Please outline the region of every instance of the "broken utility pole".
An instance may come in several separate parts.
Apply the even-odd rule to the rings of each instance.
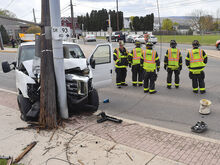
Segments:
[[[41,24],[42,22],[41,31],[41,80],[40,101],[40,117],[39,119],[40,125],[46,126],[44,127],[49,128],[53,128],[57,127],[57,107],[56,94],[56,90],[55,86],[56,86],[54,69],[54,65],[52,49],[52,43],[50,30],[51,28],[50,17],[49,0],[41,0]]]

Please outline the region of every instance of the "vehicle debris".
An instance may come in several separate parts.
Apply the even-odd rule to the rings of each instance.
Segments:
[[[109,99],[104,99],[103,103],[109,103]]]
[[[132,162],[133,161],[132,157],[126,152],[126,154],[129,158]]]
[[[123,120],[112,117],[109,116],[104,113],[106,112],[102,112],[96,116],[101,116],[101,119],[99,119],[98,118],[97,123],[101,123],[107,121],[111,121],[117,123],[122,123]]]
[[[199,133],[201,133],[207,130],[207,126],[208,127],[206,123],[202,121],[198,121],[195,125],[191,127],[192,132]]]
[[[13,163],[17,163],[30,151],[37,143],[37,141],[35,141],[33,142],[27,146],[21,154],[17,157]]]
[[[210,106],[212,102],[211,101],[206,99],[202,99],[201,101],[200,99],[200,104],[199,113],[205,115],[207,115],[211,113]]]

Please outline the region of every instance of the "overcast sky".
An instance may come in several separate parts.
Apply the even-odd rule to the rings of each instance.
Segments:
[[[210,14],[216,17],[217,9],[220,8],[220,0],[165,0],[159,0],[160,14],[161,17],[174,16],[188,16],[193,10],[198,9],[202,9],[206,11]],[[41,0],[0,0],[0,8],[6,9],[11,11],[16,14],[17,17],[26,20],[33,21],[33,17],[32,10],[34,8],[36,13],[37,21],[38,22],[40,21],[41,13]],[[124,12],[124,16],[128,17],[131,16],[143,16],[147,14],[154,13],[155,17],[159,16],[158,15],[157,8],[157,0],[118,0],[119,4],[119,10]],[[73,0],[74,8],[74,15],[76,16],[81,15],[85,15],[86,12],[90,12],[92,10],[98,10],[103,8],[107,9],[116,10],[116,0]],[[71,0],[60,0],[61,6],[61,16],[70,16],[70,7],[68,6]]]

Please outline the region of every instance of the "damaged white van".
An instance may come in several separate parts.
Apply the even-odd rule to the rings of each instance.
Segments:
[[[67,96],[68,109],[70,114],[79,112],[84,111],[88,111],[93,112],[97,111],[99,104],[99,99],[98,94],[96,88],[103,87],[112,84],[113,56],[112,48],[111,44],[101,44],[97,45],[94,51],[91,56],[87,60],[84,54],[79,45],[74,43],[68,42],[63,42],[64,62],[66,84]],[[16,78],[16,86],[18,93],[17,99],[20,111],[21,111],[21,119],[26,121],[31,120],[37,120],[39,115],[40,107],[40,57],[35,56],[35,42],[27,42],[21,44],[18,49],[18,55],[17,62],[12,62],[10,65],[7,61],[2,63],[3,72],[7,73],[12,70],[15,70]]]

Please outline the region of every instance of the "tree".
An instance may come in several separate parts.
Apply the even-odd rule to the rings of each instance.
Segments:
[[[17,16],[12,12],[11,12],[8,10],[0,9],[0,15],[6,16],[14,18]]]
[[[32,26],[27,29],[27,33],[32,34],[40,33],[41,32],[41,28],[38,26]]]
[[[0,31],[2,36],[3,42],[4,44],[8,44],[9,40],[9,37],[6,30],[2,24],[0,27]]]
[[[202,27],[201,16],[202,18],[205,14],[204,15],[205,11],[201,10],[194,10],[191,14],[192,18],[191,19],[194,30],[196,30],[200,32],[201,35],[202,32]]]
[[[199,19],[201,20],[199,21],[201,25],[201,29],[204,31],[208,31],[213,30],[213,26],[214,28],[213,23],[213,17],[210,15],[205,15],[207,16],[203,16]]]
[[[139,31],[140,29],[140,18],[136,16],[135,16],[133,20],[133,27],[135,31]]]
[[[162,23],[162,30],[167,30],[168,31],[173,30],[173,22],[169,19],[164,19]]]

